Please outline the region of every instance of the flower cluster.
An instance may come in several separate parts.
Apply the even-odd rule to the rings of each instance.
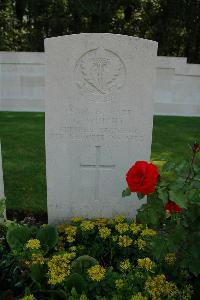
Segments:
[[[108,238],[111,234],[111,229],[107,228],[108,227],[103,227],[99,229],[99,234],[102,239],[104,239]]]
[[[99,265],[94,265],[96,266],[91,266],[93,267],[89,268],[87,272],[89,277],[92,281],[94,281],[98,282],[103,280],[105,276],[106,270],[106,269]]]
[[[26,248],[32,250],[36,250],[40,248],[41,246],[40,241],[37,239],[32,239],[28,240],[26,244]]]
[[[45,262],[45,260],[42,254],[40,253],[32,253],[31,258],[30,260],[26,260],[25,263],[26,265],[30,267],[31,266],[35,264],[39,264],[43,265]]]
[[[151,237],[156,235],[158,233],[154,230],[152,229],[150,229],[146,227],[146,228],[142,230],[141,235],[141,237]]]
[[[121,262],[120,263],[120,268],[122,271],[126,271],[130,270],[131,266],[131,264],[129,260],[130,259],[127,259]]]
[[[90,231],[94,229],[95,225],[92,221],[86,220],[87,221],[82,221],[81,226],[80,224],[82,231]]]
[[[148,300],[147,297],[142,295],[143,294],[139,292],[139,293],[136,294],[132,296],[130,300]]]
[[[31,295],[25,296],[24,297],[19,299],[20,300],[36,300],[36,299],[33,294],[29,294]]]
[[[122,289],[124,287],[125,283],[126,282],[122,279],[118,279],[116,280],[115,281],[115,285],[117,289]]]
[[[120,247],[124,247],[125,248],[131,246],[131,245],[133,242],[132,238],[128,237],[130,236],[124,235],[123,236],[119,236],[118,244]]]
[[[142,227],[142,225],[140,224],[136,224],[135,222],[131,224],[130,225],[129,227],[132,232],[132,233],[136,235],[137,234],[141,231]]]
[[[147,258],[139,259],[138,260],[138,265],[139,267],[147,270],[147,271],[151,271],[153,267],[154,263],[152,262],[150,258],[146,257]]]
[[[158,275],[153,278],[149,278],[146,282],[145,286],[145,290],[151,295],[152,299],[153,300],[157,300],[161,299],[161,296],[175,296],[178,292],[178,290],[175,284],[167,281],[165,275],[163,274],[159,275]]]
[[[140,238],[138,238],[134,243],[138,248],[140,250],[144,250],[146,245],[146,241]]]
[[[175,253],[168,253],[165,257],[165,262],[169,265],[174,265],[175,261],[176,261],[176,257]]]
[[[119,223],[116,225],[115,226],[116,231],[117,231],[121,234],[126,233],[129,229],[129,225],[126,223]]]
[[[49,278],[48,283],[52,285],[55,285],[60,283],[68,276],[69,276],[71,268],[70,263],[71,259],[74,258],[74,254],[70,253],[66,253],[62,255],[55,255],[51,258],[47,264],[48,266],[48,274]]]

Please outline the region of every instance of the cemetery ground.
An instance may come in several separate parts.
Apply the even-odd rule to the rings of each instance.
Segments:
[[[44,113],[10,112],[0,112],[0,135],[2,144],[3,166],[4,171],[5,191],[7,199],[7,206],[8,216],[13,217],[22,218],[28,214],[32,213],[38,217],[42,221],[46,221],[46,189],[45,166],[45,153],[44,130]],[[154,119],[153,138],[151,160],[161,167],[165,161],[171,160],[178,161],[189,158],[189,145],[193,144],[195,140],[200,140],[200,118],[196,117],[157,116]]]

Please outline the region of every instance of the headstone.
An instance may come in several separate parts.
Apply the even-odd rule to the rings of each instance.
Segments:
[[[6,218],[5,201],[4,189],[3,172],[2,161],[1,144],[1,140],[0,142],[0,223],[2,223]]]
[[[0,199],[4,198],[4,188],[3,173],[2,160],[1,145],[1,141],[0,143]]]
[[[92,217],[111,217],[118,214],[124,214],[129,217],[135,215],[137,209],[141,203],[135,195],[125,199],[121,197],[123,189],[127,186],[125,180],[125,174],[134,162],[138,160],[150,160],[153,118],[153,92],[155,75],[157,42],[122,35],[96,34],[82,34],[45,39],[46,63],[46,160],[47,173],[48,215],[50,223],[66,220],[73,216]]]

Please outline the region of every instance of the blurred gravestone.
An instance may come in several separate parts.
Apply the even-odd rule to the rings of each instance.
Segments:
[[[5,202],[4,197],[5,197],[4,194],[4,188],[3,173],[2,160],[1,145],[1,141],[0,144],[0,214],[1,212],[1,211],[4,206],[4,200]],[[5,219],[3,218],[2,218],[1,214],[0,216],[0,221],[1,223],[2,219]],[[5,217],[5,209],[3,213],[4,217]]]

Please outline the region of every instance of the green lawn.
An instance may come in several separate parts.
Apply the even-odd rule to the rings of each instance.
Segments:
[[[44,129],[44,113],[22,113],[0,112],[0,135],[2,144],[3,162],[5,186],[5,192],[7,199],[7,207],[10,212],[24,211],[26,213],[33,212],[38,214],[46,213],[46,190],[45,167]],[[193,143],[196,140],[200,141],[200,118],[188,117],[179,117],[157,116],[154,119],[153,141],[152,148],[152,155],[151,159],[159,164],[163,161],[171,159],[180,160],[189,156],[189,149],[188,145]]]

